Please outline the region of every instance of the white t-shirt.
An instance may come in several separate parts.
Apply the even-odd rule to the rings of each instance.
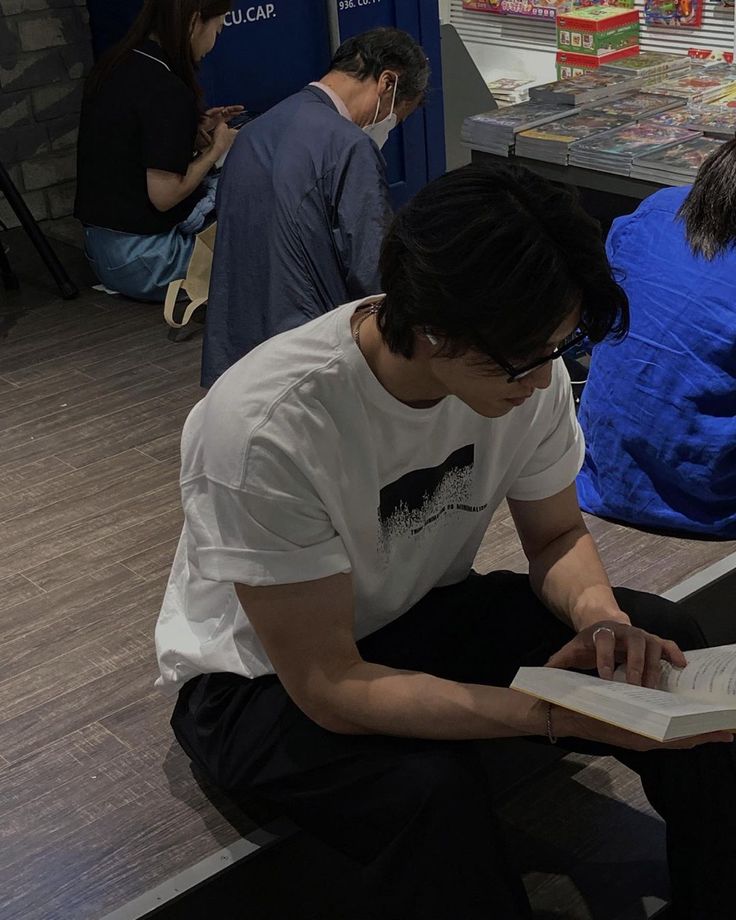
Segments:
[[[350,320],[360,301],[343,306],[261,345],[227,371],[190,414],[183,431],[181,483],[185,522],[156,630],[156,643],[161,675],[156,685],[173,692],[198,673],[230,672],[254,678],[274,671],[237,598],[234,582],[257,586],[314,580],[340,573],[352,573],[356,640],[399,617],[435,587],[459,582],[467,576],[492,516],[502,499],[537,500],[556,494],[574,481],[584,454],[583,436],[576,421],[569,378],[561,361],[554,362],[553,383],[501,418],[485,419],[453,396],[428,409],[413,409],[396,400],[377,381],[352,338]]]

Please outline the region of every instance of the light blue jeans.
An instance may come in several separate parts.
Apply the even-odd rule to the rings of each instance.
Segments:
[[[182,233],[178,226],[167,233],[154,235],[138,235],[90,226],[84,226],[86,254],[97,277],[105,287],[136,300],[156,302],[164,302],[169,282],[185,277],[195,243],[195,236]]]

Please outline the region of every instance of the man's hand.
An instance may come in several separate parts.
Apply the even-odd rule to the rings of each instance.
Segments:
[[[597,668],[599,677],[611,680],[616,663],[626,662],[626,682],[651,688],[657,687],[660,676],[660,662],[663,658],[676,667],[684,667],[687,662],[683,653],[674,641],[664,639],[643,630],[615,620],[601,620],[580,631],[577,636],[552,656],[545,666],[566,669],[590,670]]]

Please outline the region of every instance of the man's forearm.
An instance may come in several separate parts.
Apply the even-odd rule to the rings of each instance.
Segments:
[[[444,740],[468,740],[546,734],[546,704],[511,689],[453,682],[423,673],[401,671],[364,661],[357,661],[341,675],[320,684],[305,710],[308,715],[328,730],[349,734],[378,734]]]
[[[605,619],[611,619],[629,623],[629,618],[618,606],[592,537],[584,525],[560,536],[530,561],[530,580],[535,593],[556,615],[579,631],[592,623]]]

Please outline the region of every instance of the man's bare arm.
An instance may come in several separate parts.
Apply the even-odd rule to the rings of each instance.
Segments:
[[[305,714],[326,729],[339,733],[378,734],[441,739],[463,739],[501,737],[544,733],[546,713],[542,704],[509,689],[458,683],[422,673],[398,670],[362,660],[353,637],[352,583],[350,575],[337,575],[316,581],[265,587],[236,586],[238,597],[289,695]]]
[[[555,495],[539,501],[518,501],[509,499],[508,504],[529,563],[530,580],[535,593],[555,614],[578,630],[594,622],[612,620],[628,624],[630,620],[617,603],[594,541],[585,524],[579,507],[574,484]]]
[[[453,682],[423,673],[402,671],[362,660],[353,638],[352,589],[350,575],[338,575],[316,581],[269,587],[236,586],[238,597],[288,694],[309,718],[330,732],[349,734],[379,734],[444,740],[460,740],[546,734],[547,704],[510,689]],[[573,736],[638,750],[656,747],[686,747],[723,738],[716,732],[663,745],[607,724],[555,706],[553,728],[558,737]]]

